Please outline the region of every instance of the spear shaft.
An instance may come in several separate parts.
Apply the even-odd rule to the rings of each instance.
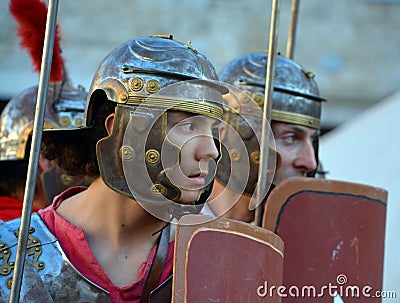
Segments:
[[[293,60],[294,54],[295,40],[296,36],[297,24],[300,1],[301,0],[292,0],[291,15],[291,23],[290,23],[288,36],[286,52],[286,57]]]
[[[257,206],[255,212],[255,224],[261,227],[262,223],[263,205],[262,201],[267,190],[268,159],[270,137],[270,132],[268,126],[270,120],[272,104],[272,98],[275,68],[275,63],[277,48],[278,27],[280,6],[280,0],[273,0],[272,3],[271,18],[268,51],[268,57],[266,75],[265,95],[263,111],[263,116],[260,149],[260,158],[258,180],[256,195],[257,195]]]
[[[28,167],[27,179],[25,188],[23,206],[20,227],[18,237],[18,246],[16,254],[16,260],[15,264],[9,303],[18,303],[19,301],[23,275],[24,263],[26,255],[29,231],[30,222],[34,198],[37,174],[44,119],[51,68],[56,28],[56,23],[58,8],[58,0],[49,0],[47,16],[46,27],[39,82],[33,130]]]

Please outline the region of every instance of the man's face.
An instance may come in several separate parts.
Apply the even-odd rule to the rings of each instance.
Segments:
[[[222,131],[221,125],[218,120],[208,117],[200,115],[189,115],[182,112],[174,111],[168,113],[168,129],[167,138],[180,149],[180,164],[172,168],[168,175],[169,179],[173,184],[181,189],[181,196],[179,202],[185,204],[190,204],[197,200],[201,191],[205,186],[206,177],[209,173],[209,163],[218,157],[219,152],[214,142],[214,137]]]
[[[280,167],[276,172],[274,179],[274,183],[277,184],[285,178],[306,176],[308,172],[315,170],[317,166],[314,149],[312,143],[314,139],[318,134],[316,130],[308,127],[292,124],[272,121],[272,129],[276,144],[276,148],[281,157]]]

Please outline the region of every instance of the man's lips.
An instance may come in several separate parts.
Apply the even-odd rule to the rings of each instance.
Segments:
[[[206,177],[207,177],[208,173],[209,172],[199,172],[201,173],[192,174],[187,177],[194,183],[200,185],[204,185]]]

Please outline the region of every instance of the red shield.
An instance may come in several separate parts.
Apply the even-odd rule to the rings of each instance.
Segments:
[[[334,302],[334,297],[340,295],[342,302],[380,302],[376,292],[382,290],[383,264],[387,192],[382,189],[365,185],[346,182],[322,179],[300,178],[286,179],[278,185],[271,193],[266,203],[263,223],[264,227],[273,231],[279,235],[285,243],[285,255],[283,281],[287,296],[283,298],[282,302]]]
[[[213,219],[207,216],[189,215],[181,218],[176,234],[173,292],[174,302],[218,302],[222,303],[241,302],[281,302],[280,297],[275,293],[267,293],[272,286],[281,286],[283,265],[283,244],[280,238],[270,231],[242,222],[225,219]]]

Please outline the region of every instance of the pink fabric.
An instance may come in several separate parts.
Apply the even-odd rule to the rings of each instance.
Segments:
[[[92,253],[84,235],[84,231],[65,220],[56,213],[56,210],[63,200],[84,190],[86,187],[72,187],[53,199],[53,204],[43,210],[39,210],[39,214],[47,226],[58,240],[65,253],[73,265],[88,279],[109,292],[111,301],[116,303],[131,302],[139,302],[156,250],[156,245],[152,250],[147,261],[143,263],[139,271],[139,276],[138,280],[129,286],[119,287],[113,284],[96,260]],[[161,275],[160,284],[166,280],[172,273],[174,246],[172,241],[169,247],[167,258]]]
[[[8,221],[17,218],[21,217],[22,214],[23,202],[17,199],[11,197],[5,196],[1,196],[0,199],[0,220],[4,221]],[[33,206],[32,212],[35,212],[39,210]]]

